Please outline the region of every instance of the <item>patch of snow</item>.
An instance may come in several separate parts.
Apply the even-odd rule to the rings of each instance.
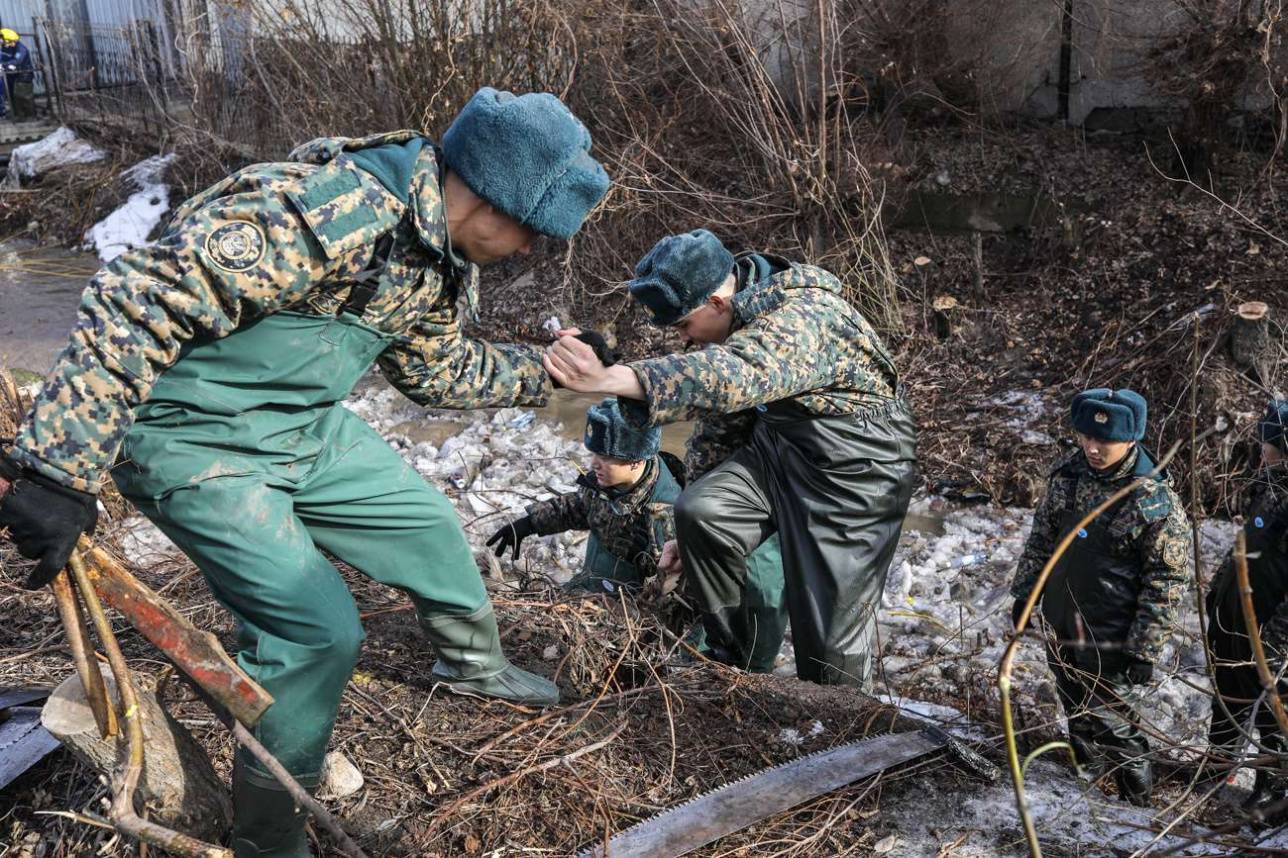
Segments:
[[[175,155],[151,156],[123,172],[121,177],[138,189],[124,204],[89,229],[85,236],[87,244],[93,247],[101,262],[107,263],[126,251],[151,245],[147,238],[169,210],[169,187],[161,179]]]
[[[3,185],[8,188],[17,188],[23,179],[30,179],[63,166],[96,162],[105,158],[107,153],[79,137],[70,129],[63,126],[38,141],[16,147],[11,154],[7,173]]]
[[[145,567],[179,553],[180,549],[158,528],[146,517],[136,514],[121,523],[118,530],[120,546],[123,552],[131,561]]]

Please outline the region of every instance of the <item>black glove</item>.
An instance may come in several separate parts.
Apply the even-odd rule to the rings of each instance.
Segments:
[[[1012,624],[1018,634],[1026,629],[1020,627],[1019,624],[1022,612],[1027,600],[1020,599],[1016,599],[1013,604],[1011,611]]]
[[[507,549],[512,549],[512,560],[517,561],[522,540],[534,533],[535,529],[529,516],[525,516],[499,528],[487,541],[486,546],[496,546],[494,555],[501,558]]]
[[[610,367],[618,363],[618,354],[610,348],[604,337],[600,333],[593,331],[582,331],[574,337],[592,348],[597,359],[606,367]]]
[[[66,565],[80,535],[93,531],[98,520],[96,496],[60,485],[32,471],[20,468],[7,457],[0,457],[0,475],[11,483],[9,490],[0,500],[0,529],[7,529],[10,537],[22,556],[40,561],[26,581],[26,588],[36,590],[48,584]]]
[[[1148,683],[1152,679],[1154,671],[1154,663],[1131,657],[1129,657],[1128,663],[1125,671],[1128,682],[1132,685],[1142,685]]]

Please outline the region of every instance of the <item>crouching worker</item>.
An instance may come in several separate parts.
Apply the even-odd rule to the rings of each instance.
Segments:
[[[1041,594],[1041,612],[1055,638],[1047,641],[1047,658],[1068,723],[1069,739],[1080,765],[1098,777],[1110,763],[1122,798],[1140,806],[1148,803],[1153,785],[1149,743],[1140,728],[1134,700],[1140,687],[1149,682],[1174,622],[1192,568],[1190,527],[1180,502],[1166,473],[1153,477],[1081,529],[1054,568]],[[1011,620],[1016,623],[1039,575],[1060,541],[1091,510],[1156,467],[1140,442],[1145,433],[1147,406],[1143,397],[1131,390],[1092,389],[1076,395],[1071,408],[1079,449],[1059,462],[1051,473],[1047,492],[1035,512],[1030,535],[1017,567],[1011,592],[1015,599]]]
[[[635,429],[624,422],[615,399],[607,399],[588,410],[583,446],[592,454],[591,472],[578,477],[578,490],[529,506],[526,515],[501,527],[488,540],[499,558],[507,549],[517,561],[522,541],[530,535],[544,536],[572,530],[589,530],[583,568],[563,589],[576,593],[614,592],[618,587],[637,591],[656,571],[663,546],[673,535],[673,505],[681,490],[681,475],[678,460],[660,453],[661,433],[659,428]]]
[[[1213,579],[1207,598],[1208,621],[1207,640],[1213,655],[1218,699],[1213,700],[1209,734],[1210,752],[1222,762],[1237,766],[1251,737],[1257,736],[1257,756],[1267,753],[1279,756],[1278,763],[1258,766],[1254,789],[1245,806],[1250,810],[1273,804],[1288,795],[1288,738],[1281,733],[1271,705],[1265,700],[1247,631],[1233,553]],[[1288,401],[1273,401],[1259,425],[1262,466],[1249,494],[1244,523],[1247,563],[1254,611],[1271,671],[1280,672],[1288,653],[1288,433]]]
[[[800,679],[870,687],[874,656],[875,613],[913,488],[915,465],[915,423],[900,395],[894,363],[873,328],[842,295],[842,283],[823,269],[758,254],[732,255],[712,232],[699,230],[662,239],[639,263],[629,289],[651,311],[655,324],[675,327],[685,339],[704,349],[605,368],[586,344],[566,334],[547,350],[546,366],[557,381],[576,390],[620,396],[625,417],[636,425],[653,426],[700,417],[701,444],[724,447],[721,463],[685,490],[676,506],[677,545],[667,550],[678,557],[687,594],[702,613],[709,644],[727,649],[739,645],[734,623],[747,595],[749,556],[776,532],[782,553],[786,595]]]
[[[439,659],[423,678],[461,693],[539,705],[557,702],[556,685],[507,662],[496,619],[455,508],[341,402],[374,364],[411,401],[431,407],[466,408],[544,404],[553,390],[538,347],[485,342],[464,335],[461,308],[478,306],[478,268],[528,250],[538,234],[568,239],[607,189],[607,175],[589,153],[590,134],[553,94],[513,95],[484,87],[466,104],[438,145],[416,132],[317,140],[296,150],[289,161],[248,166],[182,204],[157,243],[121,255],[96,275],[82,297],[77,326],[0,468],[0,519],[23,554],[40,561],[28,586],[42,587],[65,565],[79,533],[94,526],[95,493],[109,466],[120,491],[191,557],[218,599],[239,622],[239,664],[276,699],[256,728],[259,740],[307,787],[316,784],[344,690],[360,652],[364,633],[355,601],[331,557],[407,594]],[[305,818],[267,772],[239,752],[233,767],[233,850],[237,858],[306,858]]]

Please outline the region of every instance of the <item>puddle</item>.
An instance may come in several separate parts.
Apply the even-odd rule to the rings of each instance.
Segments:
[[[963,194],[929,191],[910,191],[899,208],[890,207],[885,214],[892,227],[915,230],[925,230],[935,233],[957,233],[972,232],[1005,233],[1038,228],[1059,223],[1069,207],[1043,193],[1008,193],[986,192]]]
[[[556,391],[549,404],[543,408],[533,409],[539,419],[552,423],[561,424],[560,434],[573,440],[581,440],[584,434],[585,416],[588,409],[602,400],[601,396],[576,393],[562,389]],[[691,420],[663,427],[663,449],[683,458],[685,443],[692,432],[694,424]]]
[[[0,365],[43,376],[64,346],[74,321],[79,298],[89,279],[100,267],[95,255],[53,247],[39,247],[23,242],[0,243]]]

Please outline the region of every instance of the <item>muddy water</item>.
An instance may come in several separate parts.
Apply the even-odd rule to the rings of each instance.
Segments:
[[[579,439],[583,436],[586,411],[593,405],[602,400],[601,396],[572,393],[564,390],[558,390],[546,408],[535,409],[539,419],[560,423],[562,427],[561,433],[570,438]],[[663,430],[663,449],[683,458],[685,442],[694,428],[691,421],[667,425]]]
[[[95,255],[10,241],[0,245],[0,365],[18,370],[19,376],[44,375],[64,345],[73,323],[80,295],[88,280],[100,266]]]
[[[64,346],[73,323],[80,295],[88,280],[100,266],[95,254],[11,242],[0,245],[0,365],[17,370],[24,380],[44,375]],[[561,424],[563,434],[576,440],[582,437],[587,409],[601,398],[558,390],[549,406],[536,410],[539,419]],[[664,448],[679,455],[692,428],[689,422],[666,427],[663,436]]]

